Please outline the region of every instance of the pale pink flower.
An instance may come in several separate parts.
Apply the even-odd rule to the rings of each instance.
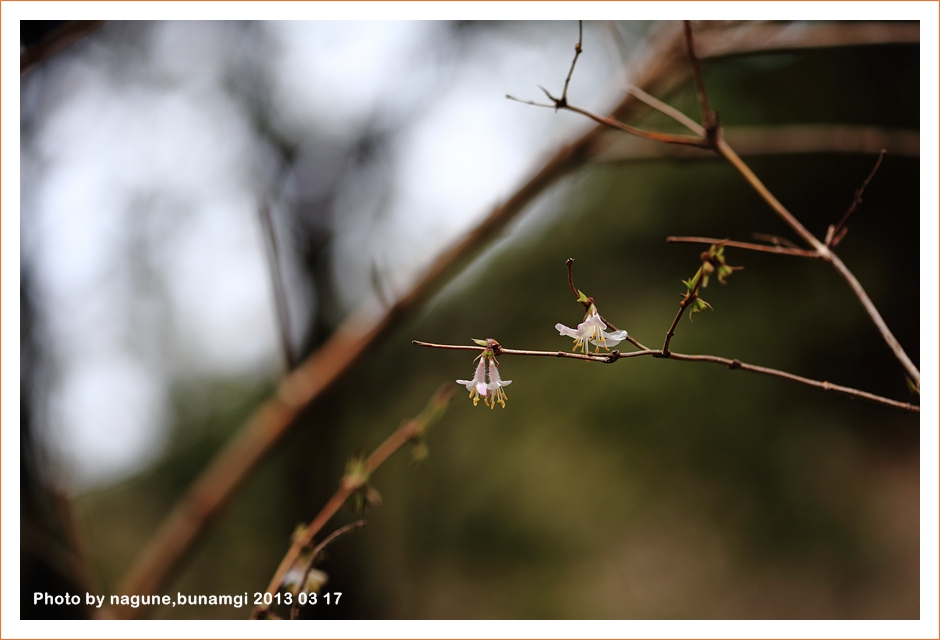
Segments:
[[[583,322],[578,325],[577,329],[572,329],[560,323],[556,324],[555,328],[561,334],[575,339],[573,350],[583,349],[584,353],[588,353],[588,343],[595,345],[597,352],[601,347],[608,349],[615,346],[625,339],[628,335],[626,330],[607,332],[607,326],[600,317],[595,307],[591,304]]]
[[[481,397],[485,405],[494,408],[497,402],[504,408],[507,397],[502,388],[511,384],[511,380],[504,381],[500,379],[497,362],[491,349],[485,349],[478,358],[478,362],[473,380],[457,380],[456,382],[465,386],[470,393],[470,397],[476,407]]]

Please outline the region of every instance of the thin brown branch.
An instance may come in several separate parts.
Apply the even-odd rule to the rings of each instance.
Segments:
[[[645,349],[640,351],[621,353],[616,350],[605,356],[582,356],[578,354],[567,354],[577,359],[600,362],[610,364],[624,358],[649,356],[654,358],[693,362],[707,362],[724,365],[730,369],[736,369],[785,379],[828,391],[832,391],[853,397],[867,400],[890,407],[912,412],[920,412],[919,406],[899,401],[856,389],[824,381],[819,381],[779,370],[746,363],[739,360],[707,355],[691,355],[656,349]],[[559,357],[560,352],[505,349],[501,347],[498,353],[508,355]],[[444,345],[413,340],[412,344],[438,349],[444,349],[474,351],[482,351],[484,347],[464,345]]]
[[[881,149],[879,156],[873,168],[860,187],[856,191],[852,203],[836,225],[830,225],[826,235],[825,244],[831,247],[836,246],[844,236],[847,230],[844,226],[851,215],[862,201],[862,195],[870,182],[881,165],[886,153],[886,149]]]
[[[569,257],[566,261],[566,265],[569,285],[577,301],[581,301],[581,294],[574,284],[573,279],[573,265],[574,259]]]
[[[636,86],[631,86],[628,91],[649,106],[675,120],[687,128],[700,137],[705,138],[707,134],[706,130],[700,125],[679,110],[666,103],[659,100]]]
[[[706,149],[712,147],[708,141],[698,137],[649,131],[637,128],[613,118],[601,116],[575,106],[568,104],[559,107],[585,116],[599,123],[625,132],[638,137],[665,143]]]
[[[576,298],[576,301],[580,303],[584,306],[585,310],[589,310],[594,303],[594,298],[585,295],[574,285],[573,278],[573,258],[567,258],[566,265],[569,285]],[[608,327],[614,331],[619,329],[611,323],[598,312],[598,316]],[[629,341],[640,348],[645,348],[635,341],[628,338]]]
[[[622,357],[631,357],[638,352],[621,353],[615,349],[608,354],[597,354],[599,355],[571,353],[563,351],[540,351],[508,349],[501,346],[494,349],[494,355],[513,355],[566,358],[607,363],[611,363]],[[449,345],[432,343],[416,340],[412,340],[413,345],[446,350],[475,351],[480,352],[489,347],[462,345]]]
[[[909,403],[901,402],[860,390],[831,383],[827,381],[818,381],[775,369],[745,363],[738,360],[708,355],[693,355],[670,353],[668,357],[679,361],[702,362],[709,362],[723,365],[731,369],[736,369],[785,379],[828,391],[833,391],[853,397],[860,398],[891,407],[912,412],[920,412],[920,407]]]
[[[269,205],[264,201],[259,208],[259,215],[266,240],[265,247],[268,258],[275,300],[276,315],[278,323],[281,345],[287,370],[293,370],[297,364],[297,358],[292,343],[288,303],[280,265],[280,258],[275,228]]]
[[[579,39],[575,46],[575,54],[572,63],[565,81],[563,90],[560,101],[566,104],[567,102],[567,93],[570,81],[577,61],[582,52],[583,32],[583,21],[579,20]]]
[[[723,244],[724,246],[745,249],[762,252],[811,258],[820,258],[816,252],[802,249],[795,249],[777,245],[767,245],[704,237],[672,236],[668,236],[665,240],[669,243],[695,243],[712,245],[713,244]]]
[[[862,286],[851,272],[831,249],[817,239],[776,199],[736,153],[719,137],[716,149],[736,168],[771,207],[802,237],[813,247],[822,259],[832,264],[849,285],[878,329],[887,344],[913,381],[919,386],[920,382],[919,371],[892,333]]]
[[[699,94],[709,139],[718,153],[734,166],[755,190],[788,225],[808,244],[813,248],[820,258],[831,263],[847,282],[864,307],[885,341],[916,385],[920,384],[919,371],[896,339],[861,285],[852,273],[831,250],[827,244],[820,241],[810,232],[782,205],[724,139],[717,125],[717,120],[714,120],[714,135],[709,127],[710,111],[698,61],[695,55],[690,24],[685,22],[685,33],[688,53]],[[613,128],[622,128],[610,123]],[[684,309],[680,308],[680,316]]]
[[[717,134],[718,124],[716,116],[712,110],[706,92],[702,75],[701,66],[698,58],[695,53],[691,24],[687,19],[684,23],[684,32],[687,52],[691,66],[701,108],[704,127],[706,131],[706,138],[713,143]]]
[[[915,383],[918,388],[920,387],[920,375],[919,371],[890,330],[865,290],[854,275],[835,253],[831,252],[827,259],[848,284],[861,303],[885,341],[905,369],[908,375]]]
[[[800,247],[785,237],[776,235],[757,232],[753,232],[751,236],[755,239],[764,241],[776,246],[786,247],[792,249],[798,249]],[[817,257],[814,253],[814,257]]]
[[[294,536],[291,546],[279,565],[265,591],[273,596],[280,588],[287,573],[296,562],[303,550],[310,546],[315,536],[336,513],[353,493],[361,488],[370,475],[401,447],[427,431],[430,426],[439,419],[453,395],[453,389],[448,385],[442,385],[419,415],[403,424],[369,455],[364,464],[366,477],[347,475],[342,479],[340,486],[302,534]],[[253,617],[257,617],[267,610],[267,606],[261,605],[253,612]]]
[[[555,104],[540,103],[530,100],[525,100],[506,93],[506,99],[522,103],[527,105],[540,107],[553,109],[557,108]]]
[[[675,334],[675,330],[679,322],[687,307],[695,301],[702,281],[703,271],[700,266],[693,278],[692,286],[686,294],[684,294],[680,304],[679,309],[668,330],[665,337],[663,346],[660,353],[660,357],[670,357],[669,345]]]
[[[314,548],[304,568],[298,588],[297,595],[305,588],[311,571],[327,546],[340,537],[366,526],[366,520],[359,520],[341,527],[329,535]],[[299,601],[296,597],[290,611],[290,619],[294,620],[298,617],[299,609]]]
[[[776,198],[749,167],[726,142],[723,138],[719,137],[716,143],[716,149],[745,179],[752,187],[791,228],[808,244],[824,257],[830,253],[827,247],[803,226]]]
[[[883,148],[887,148],[893,156],[915,158],[920,156],[919,132],[915,131],[864,126],[820,125],[776,125],[764,127],[760,126],[722,127],[721,135],[741,157],[776,156],[787,154],[840,153],[877,154]],[[714,156],[705,149],[673,145],[665,145],[631,136],[625,136],[610,128],[594,160],[598,162],[619,162],[666,158],[708,159]]]

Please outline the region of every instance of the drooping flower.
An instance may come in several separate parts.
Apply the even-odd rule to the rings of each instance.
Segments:
[[[498,401],[504,409],[507,397],[502,388],[511,384],[512,380],[501,381],[498,371],[498,364],[494,357],[489,358],[489,383],[486,385],[490,393],[490,408],[493,409]]]
[[[478,362],[473,380],[457,380],[456,382],[465,386],[470,393],[470,397],[476,407],[481,397],[486,405],[493,409],[498,401],[504,409],[507,397],[502,388],[511,384],[511,380],[501,381],[498,371],[498,365],[493,350],[487,348],[477,358]]]
[[[575,339],[573,350],[583,349],[585,354],[589,351],[588,343],[595,345],[597,353],[602,347],[608,350],[627,338],[627,330],[621,330],[606,332],[607,326],[598,314],[595,306],[591,304],[586,314],[583,322],[578,325],[577,329],[572,329],[560,323],[556,324],[555,327],[561,335],[565,335]]]
[[[456,380],[457,383],[465,385],[468,390],[475,406],[478,404],[480,397],[484,397],[484,402],[486,402],[486,398],[489,391],[485,378],[486,374],[485,369],[485,364],[483,355],[486,351],[478,357],[479,362],[476,368],[475,374],[472,380]]]

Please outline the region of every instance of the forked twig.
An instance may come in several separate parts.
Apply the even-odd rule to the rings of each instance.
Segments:
[[[712,148],[735,168],[770,207],[810,246],[817,257],[831,264],[848,284],[881,334],[884,340],[916,386],[920,387],[920,373],[888,327],[881,315],[856,277],[826,243],[820,241],[778,200],[722,137],[718,120],[711,109],[702,79],[700,65],[694,49],[693,36],[690,23],[686,20],[684,28],[688,56],[694,76],[705,123],[705,135],[692,138],[685,136],[675,136],[641,130],[609,117],[601,117],[569,104],[563,104],[543,89],[555,106],[584,115],[604,125],[646,138],[671,143],[704,148]],[[662,102],[636,92],[630,93],[647,104],[695,131],[687,117],[683,117],[678,111]]]
[[[567,92],[570,81],[577,61],[582,52],[583,32],[583,21],[579,20],[579,39],[575,46],[575,54],[572,63],[565,81],[561,99],[561,101],[566,103],[567,97]]]
[[[403,424],[368,456],[362,464],[361,474],[345,475],[337,490],[302,533],[294,536],[290,547],[280,563],[266,589],[266,593],[273,595],[280,589],[287,573],[296,562],[302,551],[310,546],[315,536],[323,527],[339,510],[349,497],[365,486],[369,476],[402,446],[426,433],[428,428],[441,417],[453,394],[453,389],[448,385],[442,385],[419,415]],[[253,611],[252,618],[258,618],[267,611],[267,605],[262,604]]]
[[[873,168],[860,187],[856,190],[855,195],[851,204],[840,220],[837,225],[830,225],[827,231],[825,242],[826,246],[835,247],[841,240],[847,231],[847,227],[844,226],[851,215],[862,201],[862,196],[865,190],[879,168],[886,154],[886,149],[881,149],[879,156]]]
[[[594,302],[593,298],[583,295],[581,291],[574,285],[573,278],[573,258],[566,259],[566,265],[569,285],[577,301],[584,306],[587,312]],[[647,348],[630,335],[627,335],[626,340],[631,343],[639,349],[646,350]],[[606,324],[608,328],[614,331],[619,329],[606,318],[598,312],[600,319]]]

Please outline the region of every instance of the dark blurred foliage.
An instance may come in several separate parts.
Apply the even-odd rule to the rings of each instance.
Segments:
[[[21,324],[20,347],[21,351],[20,494],[21,529],[20,560],[21,583],[20,600],[20,615],[22,619],[75,619],[88,617],[84,596],[86,589],[91,589],[86,571],[79,569],[83,563],[82,550],[77,546],[76,524],[69,500],[47,471],[49,466],[43,458],[42,449],[36,445],[34,408],[29,395],[35,388],[41,371],[42,349],[35,336],[36,320],[28,283],[24,281],[20,296]],[[81,594],[81,605],[34,603],[34,596],[36,592],[49,595]]]
[[[60,20],[24,20],[20,22],[20,39],[21,47],[30,47],[41,40],[55,30],[68,22]]]
[[[373,477],[385,504],[365,514],[370,526],[335,543],[321,567],[331,578],[325,589],[344,593],[339,606],[307,608],[304,618],[909,618],[919,617],[919,416],[713,365],[631,358],[609,366],[561,360],[504,356],[502,376],[513,380],[506,410],[475,407],[460,393],[429,439],[430,461],[414,468],[401,452]],[[559,321],[574,327],[584,315],[567,286],[564,259],[574,257],[575,284],[595,299],[602,314],[649,346],[659,346],[703,247],[665,244],[666,235],[704,235],[749,240],[753,231],[794,237],[732,168],[718,161],[662,160],[588,166],[549,191],[493,246],[421,311],[360,362],[326,395],[313,404],[210,528],[166,593],[249,594],[263,589],[288,545],[294,525],[310,520],[335,490],[349,455],[374,448],[406,418],[416,414],[441,382],[472,376],[472,354],[418,349],[411,339],[468,344],[471,338],[494,337],[507,347],[554,350],[570,346],[552,327]],[[731,357],[908,400],[903,371],[835,270],[814,261],[728,249],[729,263],[746,267],[723,287],[714,282],[702,295],[715,309],[680,322],[673,350]],[[705,64],[705,80],[723,124],[850,123],[918,129],[918,47],[883,46],[731,58]],[[113,593],[132,559],[185,487],[270,390],[234,380],[216,380],[177,393],[177,434],[163,461],[131,482],[80,497],[77,509],[101,592]],[[838,249],[915,362],[919,362],[919,162],[892,156],[890,149]],[[297,184],[287,228],[322,307],[304,334],[304,352],[312,350],[335,324],[323,259],[331,234],[320,222],[329,209],[333,183],[355,172],[360,154],[375,153],[390,136],[369,131],[344,150],[305,148],[271,137],[285,174]],[[876,157],[820,154],[746,160],[784,204],[818,237],[842,215]],[[248,617],[249,608],[158,608],[156,618]],[[689,86],[669,101],[697,115],[694,93]],[[577,116],[534,111],[532,118]],[[355,517],[345,512],[332,528]]]

